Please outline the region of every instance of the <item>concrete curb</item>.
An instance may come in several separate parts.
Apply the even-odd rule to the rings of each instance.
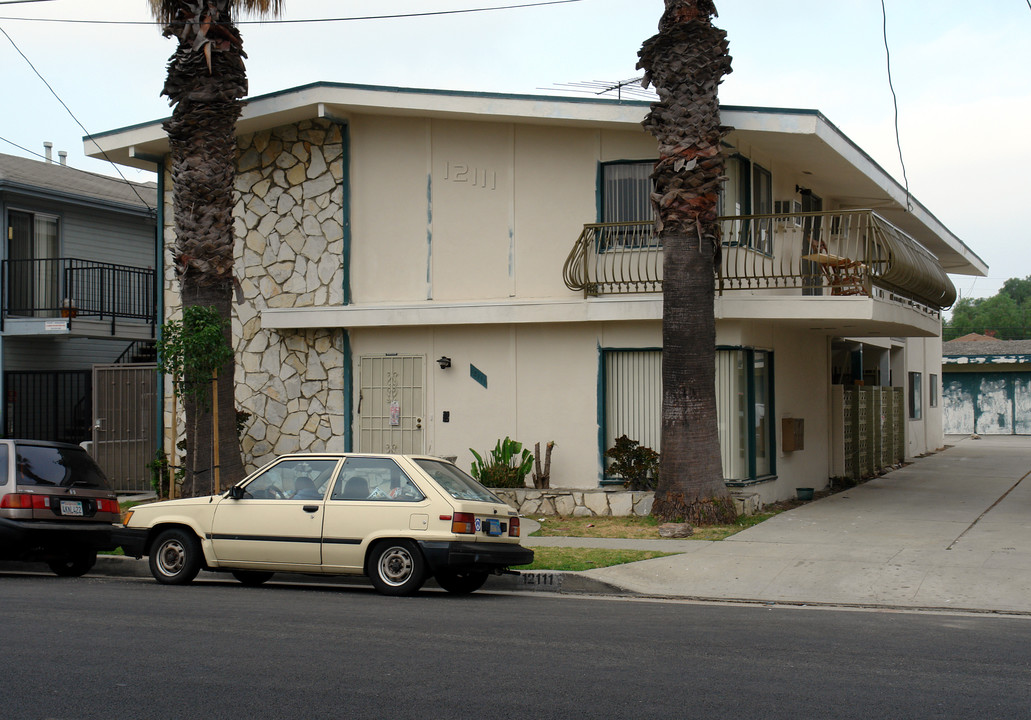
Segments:
[[[516,592],[546,592],[550,593],[636,595],[635,593],[575,572],[549,571],[514,571],[500,576],[492,574],[484,586],[485,590]],[[87,576],[152,578],[148,560],[116,555],[98,555],[97,563]],[[350,584],[369,585],[367,578],[356,576],[324,576],[277,572],[276,577],[293,582],[320,584]],[[51,574],[45,563],[19,562],[1,562],[0,571],[31,572]],[[202,571],[200,578],[226,578],[226,573]],[[435,586],[431,579],[428,584]]]

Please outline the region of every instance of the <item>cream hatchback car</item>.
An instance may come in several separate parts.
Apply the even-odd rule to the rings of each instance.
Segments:
[[[276,459],[221,495],[168,501],[137,506],[125,515],[124,528],[115,533],[127,555],[148,557],[153,576],[163,584],[186,584],[202,569],[231,572],[238,581],[252,586],[266,581],[276,572],[368,576],[377,590],[388,595],[412,595],[431,575],[447,592],[470,593],[482,587],[489,575],[532,562],[534,552],[519,545],[520,525],[518,513],[454,464],[437,458],[417,456],[337,454],[289,454]]]

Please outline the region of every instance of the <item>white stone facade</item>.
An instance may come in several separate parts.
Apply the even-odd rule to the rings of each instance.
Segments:
[[[342,450],[345,427],[343,330],[337,329],[309,329],[294,331],[272,331],[261,328],[260,312],[267,308],[288,308],[343,304],[344,292],[344,244],[342,180],[344,152],[340,127],[330,122],[316,119],[238,137],[235,221],[237,275],[243,294],[243,303],[235,303],[232,330],[236,353],[236,406],[250,414],[242,440],[245,466],[249,471],[283,453],[299,451]],[[166,213],[166,318],[179,316],[181,303],[171,259],[174,235],[170,211]],[[166,208],[171,208],[170,190],[165,196]]]

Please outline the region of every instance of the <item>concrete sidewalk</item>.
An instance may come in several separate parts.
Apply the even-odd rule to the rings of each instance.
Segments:
[[[686,540],[616,541],[569,538],[526,538],[527,546],[555,545],[676,550],[684,554],[580,573],[582,577],[626,592],[651,596],[767,602],[945,609],[1031,614],[1031,478],[1031,437],[988,437],[976,440],[963,436],[948,438],[953,447],[861,485],[782,514],[718,543]]]

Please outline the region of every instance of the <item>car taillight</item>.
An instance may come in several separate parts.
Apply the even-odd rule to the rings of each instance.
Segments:
[[[511,517],[509,521],[509,525],[508,534],[511,537],[519,537],[520,533],[520,521],[518,517]]]
[[[111,513],[120,515],[121,510],[117,500],[102,498],[97,500],[97,508],[99,512]]]
[[[43,495],[20,493],[5,494],[0,501],[0,508],[21,509],[48,509],[49,507],[47,496]]]
[[[472,513],[457,512],[453,514],[452,523],[452,532],[456,534],[475,534],[475,519]]]

